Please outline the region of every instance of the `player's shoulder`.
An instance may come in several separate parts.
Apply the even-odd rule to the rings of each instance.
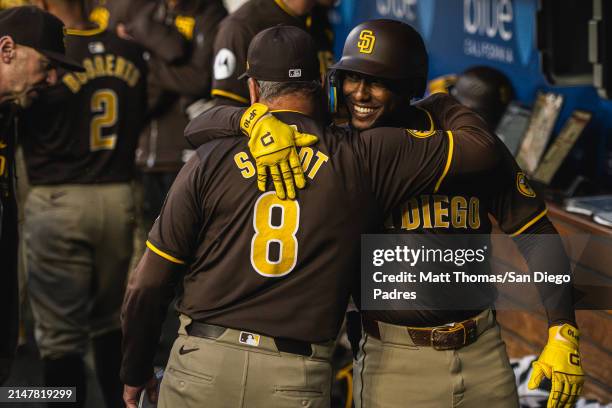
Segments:
[[[221,28],[226,32],[230,32],[236,34],[240,33],[253,36],[260,31],[268,27],[283,23],[283,21],[276,21],[275,16],[276,14],[271,6],[277,7],[272,0],[249,0],[234,12],[225,17],[221,23]]]
[[[251,0],[244,2],[240,7],[230,14],[224,19],[224,24],[232,23],[237,24],[246,25],[253,25],[257,24],[257,20],[263,11],[261,7],[265,7],[265,2],[261,0]]]
[[[224,161],[228,154],[230,154],[235,151],[248,149],[247,143],[248,139],[240,134],[235,137],[224,137],[216,138],[206,142],[196,148],[195,155],[194,155],[200,167],[205,167],[212,163],[215,164],[220,161]]]
[[[407,129],[398,127],[377,127],[357,132],[360,138],[364,140],[368,140],[381,138],[386,137],[405,137],[409,134]]]
[[[396,149],[435,149],[453,142],[446,131],[441,130],[423,131],[397,127],[378,127],[359,132],[359,140],[371,149],[372,148],[394,151]]]
[[[426,110],[431,111],[438,109],[443,106],[450,105],[458,104],[459,102],[452,96],[448,94],[439,92],[432,94],[416,102],[415,106]]]
[[[69,43],[69,48],[79,48],[85,50],[90,54],[103,54],[110,53],[117,54],[135,59],[143,59],[143,55],[144,49],[135,42],[123,39],[118,36],[112,31],[102,28],[94,28],[85,30],[68,30],[66,38]]]

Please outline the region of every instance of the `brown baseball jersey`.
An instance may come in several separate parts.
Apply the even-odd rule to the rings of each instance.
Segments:
[[[437,94],[408,107],[394,116],[385,124],[420,129],[407,132],[412,136],[426,138],[436,133],[435,128],[449,129],[455,143],[452,165],[449,174],[436,190],[413,197],[393,210],[392,214],[385,220],[386,232],[395,234],[410,233],[438,235],[461,234],[470,247],[490,245],[488,235],[491,231],[490,214],[497,220],[502,230],[514,237],[519,237],[522,232],[533,233],[533,227],[545,234],[557,234],[546,217],[546,205],[530,187],[524,174],[504,145],[492,135],[484,121],[478,116],[448,95]],[[221,136],[227,136],[239,129],[241,116],[244,110],[236,108],[218,107],[205,113],[193,122],[199,125],[186,128],[186,137],[195,146]],[[396,324],[419,326],[430,326],[463,320],[478,314],[476,310],[396,310],[392,311],[366,311],[365,315],[370,318]],[[543,265],[537,260],[543,258],[534,251],[522,252],[535,270],[566,271],[563,262]],[[496,298],[496,289],[491,285],[483,285],[474,288],[483,308],[489,307]],[[562,311],[553,313],[547,308],[551,320],[571,321],[571,296],[565,298]],[[499,159],[491,166],[483,165],[491,153]],[[473,270],[472,273],[489,273],[489,266],[486,262],[480,270]],[[485,144],[491,144],[491,151],[484,154],[480,153]],[[353,296],[359,305],[360,293],[357,289]]]
[[[184,292],[177,309],[196,320],[273,336],[312,342],[327,341],[336,337],[347,303],[349,292],[358,275],[359,263],[360,233],[377,230],[382,223],[383,215],[408,197],[435,190],[449,171],[452,148],[452,137],[443,131],[424,138],[410,136],[404,129],[380,128],[358,134],[347,129],[325,128],[306,116],[291,112],[275,113],[283,121],[296,125],[300,131],[317,135],[319,139],[317,146],[301,148],[300,154],[309,183],[296,200],[279,200],[273,191],[262,193],[257,189],[255,163],[250,155],[245,137],[217,139],[198,148],[197,153],[180,172],[149,235],[148,248],[171,263],[188,266],[184,280]]]
[[[289,25],[298,27],[312,34],[319,49],[319,60],[321,67],[321,72],[324,73],[333,60],[331,36],[324,9],[315,8],[311,14],[303,17],[294,16],[282,0],[250,0],[237,10],[222,21],[215,39],[214,52],[213,81],[211,95],[226,103],[242,105],[247,105],[249,101],[249,94],[246,80],[237,78],[246,71],[248,47],[253,37],[262,30],[278,25]]]
[[[24,134],[22,140],[30,183],[34,185],[63,184],[82,184],[130,181],[133,175],[134,153],[139,133],[144,123],[146,92],[145,88],[146,68],[141,48],[120,38],[108,31],[94,30],[69,30],[66,39],[66,53],[73,59],[81,62],[86,71],[82,73],[67,72],[62,75],[58,85],[49,89],[33,105],[22,122]]]
[[[392,216],[385,221],[386,232],[394,234],[410,233],[425,234],[452,234],[461,235],[466,247],[476,248],[490,245],[491,222],[489,215],[493,216],[502,230],[511,236],[517,236],[546,215],[546,205],[529,185],[527,178],[505,146],[498,138],[493,137],[494,149],[500,159],[494,168],[482,169],[478,163],[483,158],[469,154],[470,149],[478,148],[479,138],[472,138],[470,143],[460,143],[462,137],[456,130],[469,131],[473,129],[480,133],[491,134],[486,123],[479,116],[446,94],[435,94],[415,104],[416,108],[425,113],[427,118],[427,127],[419,131],[412,131],[416,135],[425,136],[441,128],[457,135],[454,166],[461,169],[461,174],[448,176],[435,193],[422,194],[411,198],[393,210]],[[362,311],[365,317],[394,324],[414,326],[433,326],[466,319],[477,314],[480,310],[395,310],[391,311]],[[445,295],[442,287],[436,287],[435,296],[450,297],[457,293],[470,294],[478,299],[483,309],[492,305],[498,294],[493,284],[471,285],[448,287],[449,293]],[[490,263],[483,263],[469,273],[478,274],[490,274]],[[427,295],[421,292],[421,298],[425,299]]]
[[[419,231],[435,233],[488,234],[492,231],[488,213],[494,217],[503,231],[512,236],[520,234],[525,228],[545,214],[546,208],[544,201],[540,199],[529,185],[527,178],[503,143],[495,137],[496,149],[500,155],[501,159],[493,174],[489,170],[484,174],[473,172],[473,177],[448,177],[436,194],[412,198],[394,211],[393,228],[397,233]],[[429,128],[415,134],[425,135],[437,129],[450,130],[476,128],[481,132],[490,132],[484,120],[449,96],[444,94],[435,94],[415,104],[427,113]],[[467,171],[475,165],[473,162],[454,163]],[[410,123],[397,122],[390,125],[410,127]],[[470,149],[470,144],[460,148]]]

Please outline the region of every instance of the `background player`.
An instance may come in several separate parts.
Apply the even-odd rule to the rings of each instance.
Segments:
[[[17,338],[18,307],[17,272],[17,206],[15,196],[14,151],[16,139],[15,118],[18,107],[28,107],[39,89],[55,84],[57,80],[56,66],[60,65],[72,69],[82,69],[78,64],[64,56],[63,25],[61,21],[47,13],[42,12],[32,7],[23,7],[0,12],[0,256],[3,266],[0,276],[1,324],[6,329],[0,339],[0,385],[8,377],[15,350]]]
[[[316,0],[250,0],[222,21],[215,39],[214,52],[213,81],[211,94],[214,98],[216,104],[229,104],[239,106],[247,106],[249,101],[249,93],[245,81],[239,78],[247,66],[247,51],[252,38],[262,30],[279,24],[295,26],[303,29],[310,33],[316,41],[322,76],[333,59],[332,49],[333,43],[333,34],[325,12],[325,7],[316,4]]]
[[[112,19],[121,21],[116,30],[124,37],[132,40],[146,48],[150,56],[148,60],[148,122],[140,137],[136,160],[142,174],[143,200],[143,242],[145,235],[158,215],[167,192],[178,172],[191,153],[190,147],[180,135],[188,122],[190,109],[200,110],[210,95],[212,75],[213,40],[220,22],[227,14],[221,0],[157,0],[132,2],[114,10],[120,15]]]
[[[145,83],[147,72],[141,48],[93,25],[86,19],[81,0],[41,0],[36,3],[62,19],[68,28],[66,43],[67,54],[83,64],[86,72],[75,74],[62,71],[59,85],[48,90],[30,109],[25,120],[23,144],[28,174],[32,187],[26,202],[25,227],[28,257],[30,299],[35,319],[36,339],[43,361],[44,378],[46,386],[76,386],[79,407],[86,399],[86,382],[83,358],[92,338],[97,375],[107,406],[116,407],[121,405],[121,386],[118,377],[121,341],[119,311],[131,257],[134,219],[134,205],[131,184],[134,168],[134,153],[139,133],[143,125],[146,96]]]

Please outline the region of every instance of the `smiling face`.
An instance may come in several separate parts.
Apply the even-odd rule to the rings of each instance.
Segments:
[[[384,83],[379,79],[353,72],[345,72],[342,87],[345,102],[351,117],[351,125],[358,130],[363,130],[371,128],[384,122],[386,118],[390,117],[400,104],[400,98]]]

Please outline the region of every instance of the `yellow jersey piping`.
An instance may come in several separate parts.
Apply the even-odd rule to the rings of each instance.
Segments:
[[[98,27],[91,29],[86,30],[72,29],[66,29],[66,33],[70,35],[79,36],[91,36],[99,34],[105,31],[105,28],[103,27],[98,26]]]
[[[185,264],[185,262],[166,253],[154,246],[151,242],[147,240],[146,242],[146,246],[152,251],[156,254],[165,259],[173,263],[183,265]]]
[[[286,13],[293,17],[297,17],[295,13],[292,12],[289,8],[283,1],[284,0],[274,0],[277,5]]]
[[[519,235],[547,214],[547,209],[544,209],[544,210],[528,222],[522,227],[515,232],[511,234],[508,235],[511,237],[515,237]]]
[[[454,139],[453,135],[451,131],[446,132],[449,138],[449,146],[448,155],[445,167],[443,172],[440,178],[436,184],[434,189],[434,193],[438,192],[439,189],[449,170],[451,165],[454,149]]]
[[[246,103],[248,104],[248,99],[234,93],[219,89],[214,89],[210,92],[212,96],[220,96],[237,101],[237,102]]]
[[[429,121],[430,125],[428,132],[433,132],[435,128],[433,119],[430,113],[425,109],[418,106],[414,106],[418,109],[422,111],[426,114]]]

